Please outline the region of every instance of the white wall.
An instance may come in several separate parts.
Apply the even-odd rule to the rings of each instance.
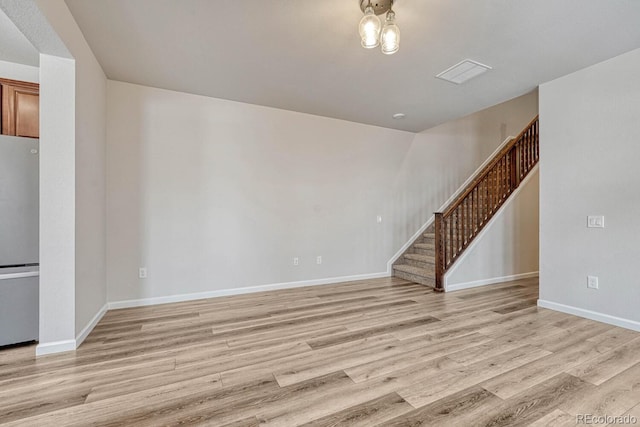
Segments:
[[[75,242],[75,122],[73,113],[75,108],[75,65],[73,60],[41,54],[40,59],[40,237],[40,325],[38,354],[48,353],[47,348],[69,350],[75,347]]]
[[[107,276],[110,301],[145,298],[359,274],[384,272],[391,245],[390,221],[377,224],[376,215],[390,212],[391,185],[414,136],[409,133],[287,111],[109,81],[108,88],[108,201]],[[148,267],[148,279],[138,280],[138,266]],[[293,257],[300,257],[300,266],[292,266]],[[323,256],[323,265],[316,265],[316,256]]]
[[[535,93],[420,135],[293,112],[109,81],[108,85],[107,162],[107,277],[109,302],[244,288],[253,286],[386,272],[388,260],[491,152],[508,132],[516,134],[538,112]],[[148,279],[137,279],[139,266],[148,267]],[[300,266],[292,266],[292,257],[300,257]],[[317,255],[323,256],[322,266],[314,263]],[[376,215],[384,217],[381,224],[376,223]]]
[[[640,173],[638,167],[640,156],[640,79],[640,49],[625,54],[542,85],[540,89],[541,162],[540,167],[540,296],[542,304],[551,303],[554,308],[568,310],[572,308],[578,314],[620,323],[620,319],[605,317],[610,316],[630,320],[624,326],[640,329],[640,279],[638,273],[640,222]],[[605,215],[605,226],[603,230],[586,228],[587,215]],[[587,289],[587,275],[598,275],[600,290]]]
[[[67,279],[75,282],[75,336],[79,334],[100,311],[106,303],[105,240],[105,181],[106,99],[106,77],[84,38],[66,5],[62,0],[38,1],[39,7],[53,29],[61,39],[75,60],[75,108],[72,112],[75,116],[75,151],[74,155],[75,173],[74,177],[75,201],[74,222],[75,226],[74,273],[73,279]]]
[[[26,65],[10,62],[0,60],[0,78],[31,82],[38,83],[39,79],[39,68],[37,67]]]
[[[538,169],[534,169],[530,174],[481,233],[448,273],[446,280],[448,290],[458,289],[481,284],[494,282],[498,279],[506,280],[512,278],[534,275],[538,273],[539,235],[539,176]]]
[[[63,35],[65,40],[76,60],[76,245],[76,335],[81,331],[106,303],[106,127],[106,91],[107,81],[104,73],[68,10],[66,27],[72,30],[68,37]]]

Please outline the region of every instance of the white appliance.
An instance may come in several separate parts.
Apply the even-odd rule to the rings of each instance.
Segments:
[[[38,340],[39,280],[39,245],[39,162],[38,158],[39,144],[38,139],[0,135],[0,346]]]

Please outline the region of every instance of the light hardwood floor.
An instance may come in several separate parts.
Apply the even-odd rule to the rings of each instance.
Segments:
[[[526,280],[438,295],[428,288],[399,279],[389,278],[129,309],[109,311],[77,352],[34,359],[34,346],[0,351],[0,423],[25,426],[108,425],[116,426],[199,425],[255,426],[259,425],[368,426],[451,426],[576,425],[576,414],[640,416],[640,333],[622,329],[536,307],[537,280]]]

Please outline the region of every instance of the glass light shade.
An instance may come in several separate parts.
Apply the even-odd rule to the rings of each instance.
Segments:
[[[381,41],[381,47],[382,53],[390,55],[398,51],[399,50],[400,36],[400,31],[398,27],[395,23],[395,13],[390,10],[387,14],[385,24],[382,30],[380,39]]]
[[[370,5],[366,7],[364,16],[361,20],[359,26],[359,31],[361,38],[363,47],[368,48],[376,48],[379,44],[379,39],[381,24],[379,18],[375,15],[373,7]]]

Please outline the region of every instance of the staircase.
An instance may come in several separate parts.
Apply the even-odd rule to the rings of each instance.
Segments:
[[[433,287],[435,288],[435,242],[434,225],[432,224],[425,230],[424,234],[414,241],[408,250],[394,263],[393,268],[394,276],[417,283]]]
[[[518,136],[506,144],[474,177],[468,186],[462,189],[457,197],[440,211],[434,214],[434,221],[393,264],[393,275],[413,282],[433,287],[438,292],[444,291],[444,277],[446,273],[515,190],[537,163],[539,159],[539,125],[537,115]]]

